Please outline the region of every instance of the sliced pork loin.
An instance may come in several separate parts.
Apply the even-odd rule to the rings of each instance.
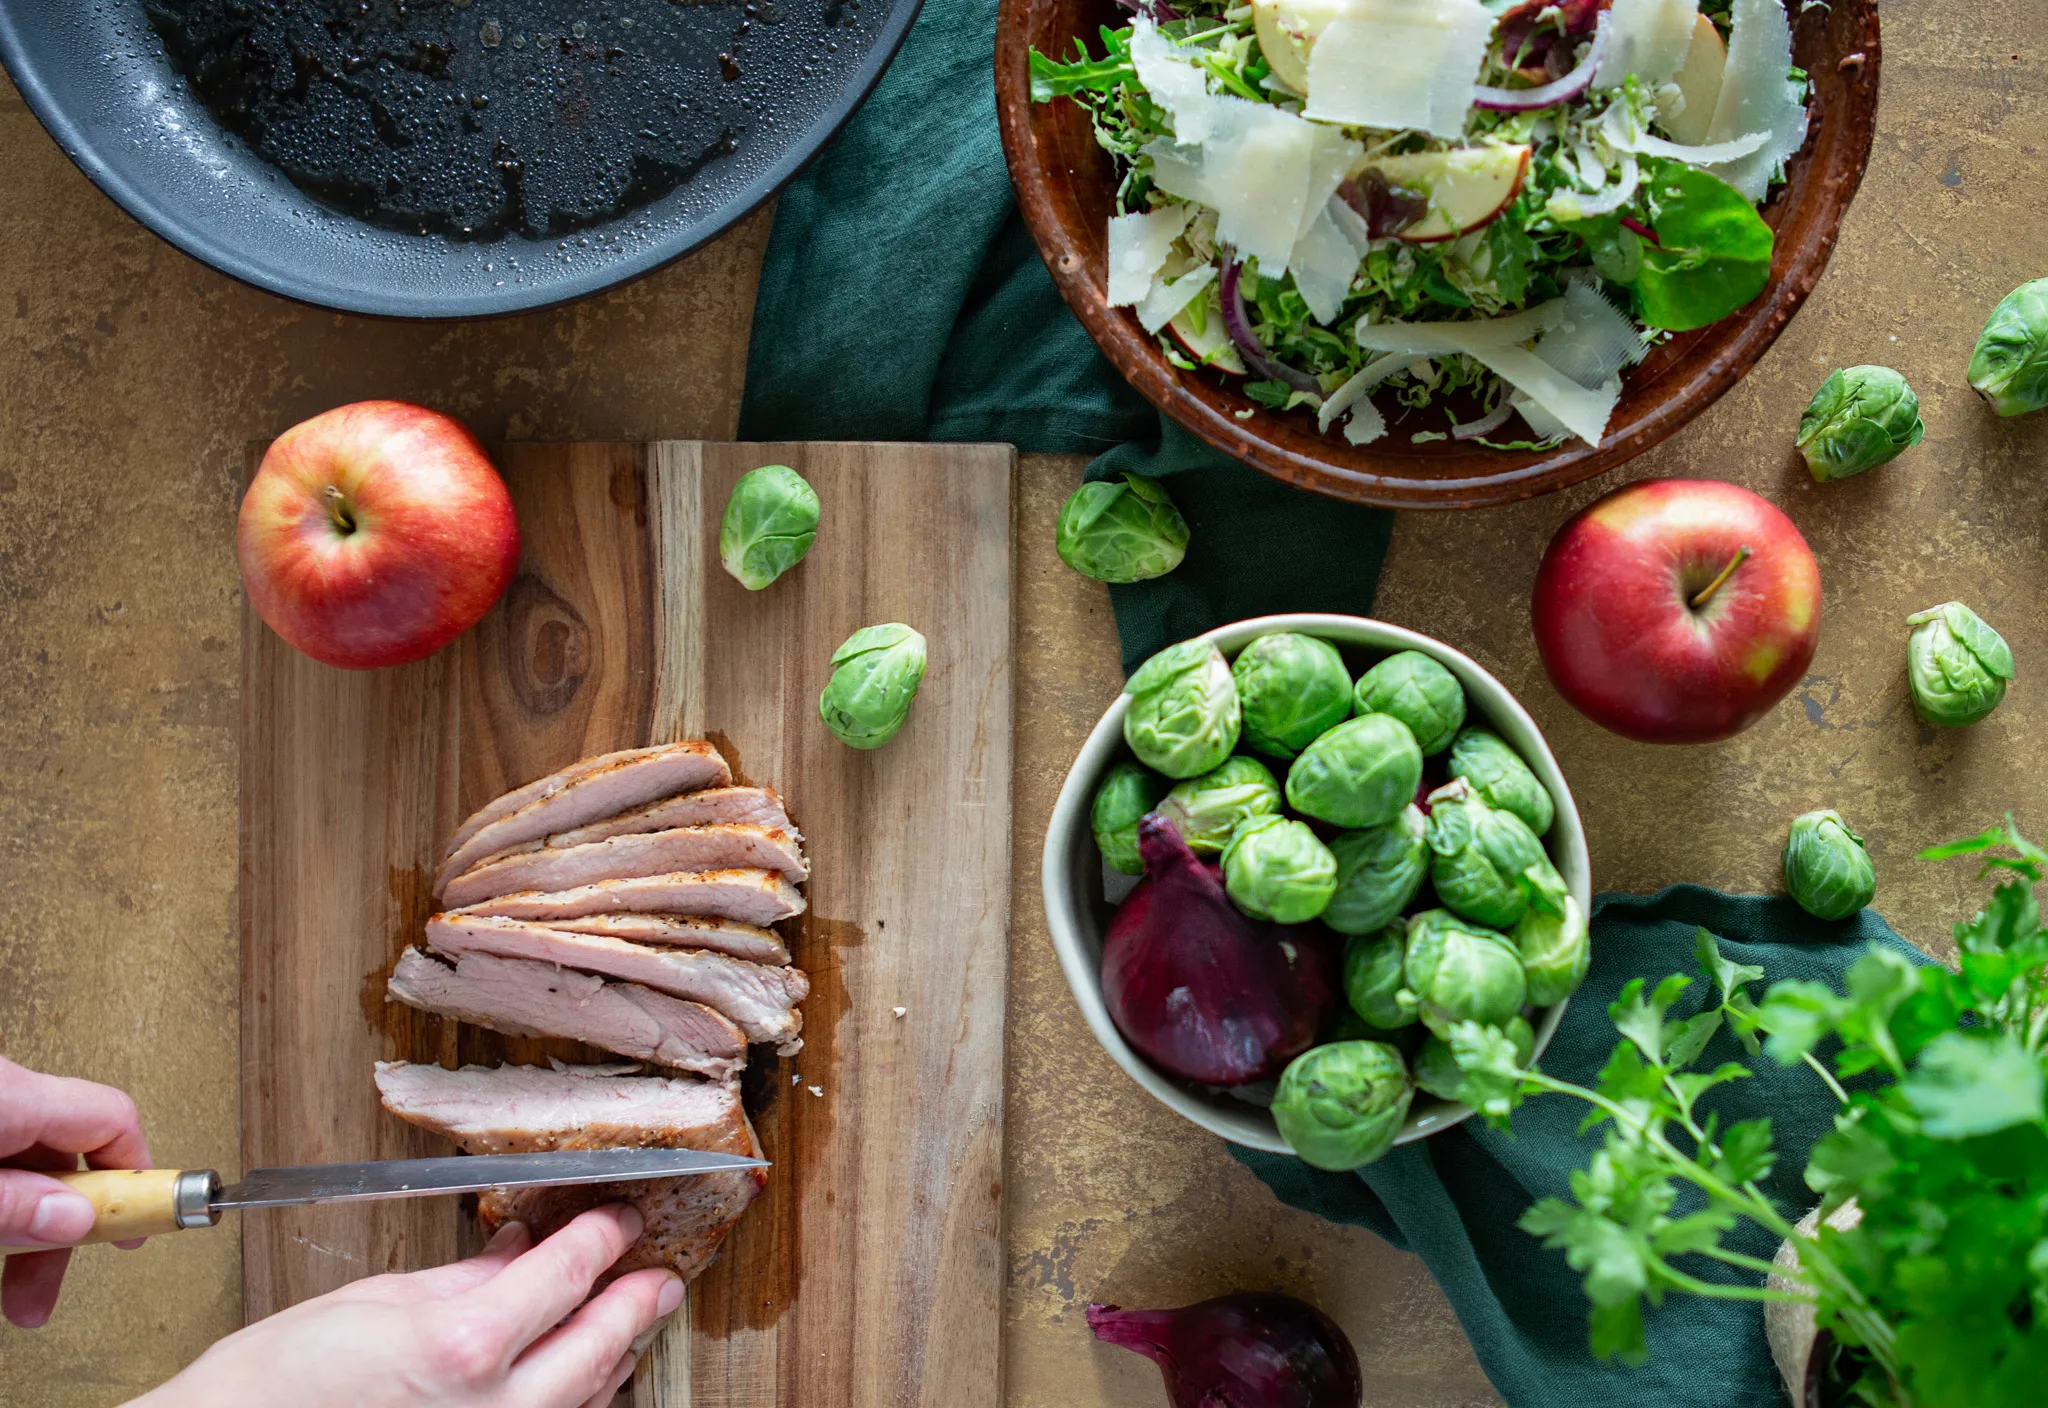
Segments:
[[[691,741],[588,758],[505,796],[479,810],[457,830],[436,879],[438,888],[480,860],[516,845],[632,810],[677,793],[727,785],[731,779],[727,763],[708,742]]]
[[[605,880],[746,867],[779,872],[799,882],[809,873],[799,845],[789,833],[747,824],[721,824],[624,835],[569,848],[545,848],[486,861],[446,883],[441,894],[445,904],[456,908],[517,891],[560,891]]]
[[[389,999],[512,1035],[561,1037],[585,1042],[611,1052],[716,1079],[730,1079],[746,1065],[746,1039],[736,1025],[713,1009],[635,984],[614,983],[546,963],[501,958],[481,953],[466,954],[452,966],[409,947],[399,960],[386,986]]]
[[[801,835],[789,819],[781,796],[772,788],[731,786],[710,788],[670,797],[643,808],[547,837],[544,844],[551,848],[578,846],[620,835],[723,824],[748,824],[781,831],[800,841]]]
[[[809,982],[802,970],[754,963],[706,950],[652,947],[602,935],[585,934],[521,921],[450,913],[436,916],[426,924],[426,938],[435,951],[455,959],[478,953],[573,968],[648,987],[713,1008],[734,1022],[750,1041],[773,1043],[785,1054],[798,1048],[802,1018],[795,1006],[809,993]]]
[[[454,1141],[469,1154],[487,1154],[626,1147],[685,1148],[760,1158],[762,1152],[732,1083],[632,1075],[632,1067],[469,1067],[459,1070],[397,1062],[377,1064],[376,1082],[385,1107],[400,1118]],[[538,1241],[587,1208],[624,1200],[638,1207],[646,1221],[641,1237],[607,1273],[606,1279],[651,1266],[667,1266],[689,1280],[711,1261],[723,1239],[765,1183],[764,1169],[579,1187],[488,1191],[479,1195],[479,1212],[487,1233],[512,1220],[525,1222]]]
[[[546,926],[659,946],[709,949],[763,964],[788,965],[792,956],[781,938],[771,930],[730,920],[653,914],[618,913],[593,915],[550,921]]]
[[[670,874],[602,881],[560,891],[527,891],[511,893],[449,911],[458,914],[553,922],[607,913],[652,913],[730,919],[763,927],[803,913],[806,901],[783,874],[750,868]]]

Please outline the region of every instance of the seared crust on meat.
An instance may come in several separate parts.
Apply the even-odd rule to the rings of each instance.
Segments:
[[[757,869],[729,869],[657,875],[601,881],[562,891],[520,891],[450,910],[450,914],[522,919],[547,923],[605,913],[651,913],[732,919],[763,927],[805,912],[805,897],[780,873]]]
[[[779,872],[798,882],[807,877],[808,869],[797,841],[787,833],[749,824],[720,824],[623,835],[567,848],[543,848],[489,860],[462,873],[442,888],[443,902],[453,909],[518,891],[559,891],[607,880],[751,867]]]

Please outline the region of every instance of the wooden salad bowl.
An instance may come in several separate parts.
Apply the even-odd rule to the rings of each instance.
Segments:
[[[1623,394],[1599,446],[1576,440],[1543,451],[1505,451],[1451,441],[1410,444],[1399,433],[1362,448],[1317,431],[1311,412],[1272,413],[1211,373],[1175,368],[1129,310],[1107,305],[1106,233],[1115,187],[1111,157],[1096,144],[1086,110],[1068,99],[1035,105],[1029,97],[1029,51],[1068,58],[1079,35],[1099,54],[1101,25],[1121,26],[1129,15],[1109,0],[1001,0],[995,51],[997,107],[1008,164],[1024,219],[1057,286],[1108,359],[1149,400],[1207,444],[1276,478],[1333,497],[1397,508],[1468,508],[1504,503],[1547,493],[1612,469],[1673,434],[1726,391],[1758,361],[1815,286],[1835,245],[1840,221],[1861,180],[1874,135],[1880,62],[1877,0],[1838,0],[1830,7],[1808,6],[1794,18],[1794,60],[1812,76],[1809,140],[1761,212],[1777,236],[1770,283],[1749,306],[1709,327],[1671,336],[1624,377]]]

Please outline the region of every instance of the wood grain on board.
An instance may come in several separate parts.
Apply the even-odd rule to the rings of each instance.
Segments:
[[[589,753],[681,737],[711,737],[746,781],[781,788],[811,854],[810,909],[792,936],[796,962],[812,975],[802,1052],[780,1061],[756,1047],[746,1088],[772,1169],[767,1187],[690,1293],[688,1313],[652,1347],[630,1395],[635,1408],[990,1406],[1000,1401],[1002,1040],[1009,896],[1011,453],[1005,446],[843,445],[519,445],[500,454],[523,529],[523,567],[503,602],[455,647],[418,666],[355,675],[298,657],[250,615],[245,619],[242,832],[244,1166],[422,1156],[442,1149],[379,1108],[370,1077],[375,1059],[483,1062],[597,1058],[574,1043],[506,1038],[383,1003],[383,976],[431,911],[432,858],[458,819],[496,794]],[[476,1244],[467,1199],[254,1212],[244,1218],[245,1310],[253,1318],[370,1273],[436,1264]],[[916,625],[930,641],[930,668],[908,725],[885,749],[857,753],[829,737],[814,712],[831,650],[855,628],[892,619]],[[746,469],[775,461],[795,466],[819,491],[824,525],[806,563],[763,592],[749,594],[718,567],[716,525],[731,485]]]

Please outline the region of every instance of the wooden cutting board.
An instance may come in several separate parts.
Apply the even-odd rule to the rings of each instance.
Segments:
[[[744,781],[779,787],[808,843],[811,905],[791,946],[812,979],[802,1052],[778,1062],[756,1047],[748,1100],[773,1169],[763,1191],[644,1363],[629,1399],[638,1408],[832,1408],[836,1405],[994,1406],[1000,1399],[1000,1196],[1011,760],[1011,490],[1014,455],[1007,447],[861,444],[748,445],[673,442],[644,445],[513,445],[499,455],[524,535],[522,568],[503,602],[456,645],[418,666],[355,674],[300,657],[249,613],[245,616],[242,778],[242,1106],[244,1167],[426,1156],[447,1146],[381,1111],[370,1079],[374,1060],[477,1062],[600,1059],[575,1043],[504,1038],[384,1002],[384,977],[433,909],[429,880],[444,837],[476,805],[583,755],[690,736],[713,739]],[[469,1199],[437,1198],[244,1214],[245,1311],[253,1319],[365,1275],[442,1263],[478,1245]],[[929,638],[930,667],[908,725],[882,750],[858,753],[832,739],[815,715],[831,652],[856,627],[897,619]],[[823,525],[809,559],[764,592],[748,593],[719,569],[717,519],[738,475],[765,462],[792,464],[820,493]]]

